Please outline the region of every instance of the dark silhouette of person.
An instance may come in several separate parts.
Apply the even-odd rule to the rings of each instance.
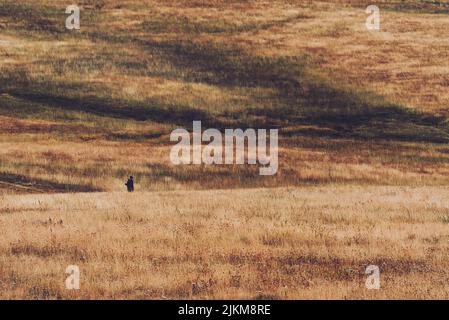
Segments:
[[[128,180],[125,184],[127,187],[128,192],[134,192],[134,183],[133,176],[130,176]]]

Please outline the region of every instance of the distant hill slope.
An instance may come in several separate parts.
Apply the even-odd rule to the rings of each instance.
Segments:
[[[202,181],[208,176],[226,180],[225,186],[273,186],[289,184],[332,182],[407,183],[421,181],[444,184],[448,161],[445,145],[449,140],[448,109],[449,42],[445,4],[437,7],[427,2],[389,3],[382,15],[382,33],[367,32],[363,27],[366,17],[362,1],[306,2],[275,1],[269,7],[256,1],[148,1],[82,1],[81,31],[65,31],[65,1],[10,1],[0,4],[0,124],[0,134],[4,143],[0,173],[68,185],[74,185],[91,190],[113,190],[121,188],[121,181],[131,172],[136,172],[143,188],[213,187],[215,183]],[[235,177],[235,168],[189,168],[186,173],[167,164],[168,134],[177,126],[190,127],[193,120],[202,120],[204,125],[221,129],[231,127],[280,128],[283,150],[280,176],[268,180],[253,177],[253,168],[240,168]],[[79,143],[99,151],[81,159],[78,150],[69,149]],[[158,154],[132,154],[149,143]],[[308,149],[314,154],[312,161],[306,154]],[[12,126],[9,119],[21,119]],[[364,171],[362,164],[372,168]],[[131,165],[127,159],[135,157]]]

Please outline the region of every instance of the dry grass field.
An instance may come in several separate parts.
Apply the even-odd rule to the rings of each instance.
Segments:
[[[88,193],[73,195],[17,195],[3,196],[0,206],[0,222],[3,234],[0,243],[0,285],[2,298],[57,299],[129,298],[150,299],[210,299],[214,298],[275,299],[423,298],[448,298],[449,264],[449,188],[429,187],[364,187],[362,193],[358,185],[295,188],[201,191],[177,191],[128,194],[118,193]],[[378,265],[381,273],[381,290],[366,290],[365,268],[370,264]],[[73,264],[80,266],[80,290],[65,290],[66,267]]]
[[[253,0],[81,0],[81,30],[65,30],[66,0],[0,0],[0,231],[0,297],[40,299],[87,298],[149,298],[153,299],[198,298],[263,298],[284,299],[307,298],[448,298],[449,146],[449,1],[377,1],[381,11],[381,31],[368,31],[365,26],[367,1]],[[191,128],[193,120],[202,120],[204,128],[279,128],[279,170],[276,176],[258,176],[258,165],[174,166],[170,161],[170,133],[177,127]],[[82,272],[81,291],[65,290],[65,268],[70,264],[79,265]],[[364,268],[373,263],[381,268],[382,290],[366,290]],[[131,173],[136,179],[136,193],[124,193],[124,182]]]
[[[445,185],[448,181],[449,126],[445,114],[448,105],[449,47],[446,6],[426,4],[406,7],[401,1],[396,8],[390,1],[382,12],[382,33],[364,30],[366,15],[362,3],[299,1],[111,1],[82,1],[82,28],[78,31],[65,31],[65,1],[3,1],[0,7],[0,183],[19,179],[26,184],[38,181],[37,187],[42,191],[120,191],[127,174],[134,173],[142,190],[208,189],[219,181],[226,188],[284,186],[320,183],[351,182],[401,185],[420,184]],[[169,133],[176,127],[191,127],[192,120],[201,120],[210,127],[275,127],[281,130],[280,170],[276,177],[258,179],[251,167],[173,167],[168,159]]]

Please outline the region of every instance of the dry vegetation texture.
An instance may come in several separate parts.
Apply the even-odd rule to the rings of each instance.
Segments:
[[[425,187],[366,187],[362,193],[358,186],[328,186],[271,190],[261,189],[214,191],[177,191],[154,193],[137,193],[130,196],[119,193],[96,193],[72,195],[26,195],[3,196],[0,203],[0,223],[2,227],[2,239],[0,243],[0,298],[54,299],[65,298],[132,298],[159,299],[264,298],[268,299],[325,298],[449,298],[447,287],[449,280],[449,188]],[[381,272],[381,290],[366,290],[364,269],[370,264],[379,265]],[[66,266],[76,264],[81,270],[80,291],[65,290]]]
[[[0,232],[0,297],[42,299],[87,298],[448,298],[449,150],[449,5],[447,1],[380,1],[382,32],[370,32],[365,27],[367,1],[225,1],[167,0],[77,1],[81,8],[81,31],[65,30],[65,0],[0,0]],[[169,133],[176,127],[191,127],[193,120],[201,120],[204,128],[280,128],[279,173],[274,177],[260,177],[256,166],[173,166],[169,160]],[[82,267],[81,291],[64,290],[65,268],[73,263]],[[381,268],[382,290],[366,291],[364,269],[374,263]],[[135,175],[137,193],[130,195],[123,193],[125,177]]]
[[[0,5],[0,192],[121,191],[127,174],[135,174],[139,190],[209,189],[218,185],[225,188],[286,186],[325,183],[348,183],[402,185],[447,185],[449,162],[447,111],[449,98],[449,49],[448,6],[446,2],[416,1],[381,1],[382,32],[369,32],[364,26],[366,18],[365,1],[86,1],[78,1],[82,9],[81,31],[67,31],[64,26],[66,1],[4,1]],[[280,170],[276,177],[254,178],[257,168],[250,166],[202,167],[176,168],[169,161],[169,133],[176,127],[190,127],[193,120],[202,120],[204,125],[219,128],[275,127],[281,130]]]

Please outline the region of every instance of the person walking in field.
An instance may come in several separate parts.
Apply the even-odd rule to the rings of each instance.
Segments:
[[[127,187],[128,192],[134,192],[134,185],[133,176],[130,176],[128,180],[125,184]]]

